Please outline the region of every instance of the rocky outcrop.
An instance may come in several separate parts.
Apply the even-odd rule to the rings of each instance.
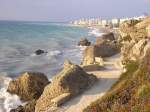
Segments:
[[[148,37],[146,29],[150,23],[150,18],[145,18],[145,19],[141,21],[133,20],[126,21],[121,24],[119,28],[119,33],[121,36],[120,35],[120,40],[125,41],[129,41],[133,40],[137,42],[138,41],[144,38],[147,38]]]
[[[19,106],[15,109],[10,110],[10,112],[35,112],[35,108],[36,100],[33,100],[29,102],[23,106]]]
[[[150,26],[150,17],[148,17],[143,20],[137,23],[135,26],[137,29],[145,29],[149,24]]]
[[[92,75],[86,73],[82,68],[77,65],[73,64],[69,61],[65,61],[63,69],[56,75],[52,78],[52,82],[48,85],[45,88],[43,93],[39,99],[37,101],[35,108],[35,112],[45,111],[44,112],[50,111],[54,108],[52,107],[58,106],[64,103],[72,97],[73,97],[82,92],[86,89],[92,85],[93,85],[96,80],[96,77]]]
[[[85,38],[82,38],[78,43],[78,46],[88,46],[92,43],[90,42]]]
[[[99,57],[100,59],[100,57],[104,58],[105,57],[109,57],[117,53],[118,53],[119,49],[116,43],[115,43],[111,41],[103,40],[103,38],[100,44],[100,42],[95,44],[95,45],[88,46],[83,53],[83,58],[82,65],[86,65],[95,64],[95,58]]]
[[[121,50],[123,62],[125,63],[130,60],[134,60],[135,61],[140,59],[144,57],[147,51],[150,47],[150,40],[148,39],[142,39],[138,42],[137,43],[132,41],[124,43],[124,44]]]
[[[44,89],[44,88],[49,82],[47,78],[43,73],[27,72],[26,72],[10,82],[8,87],[7,91],[12,94],[17,94],[22,100],[27,101],[35,99],[38,99],[41,95]]]
[[[144,56],[145,52],[146,49],[149,48],[150,41],[149,38],[148,33],[146,28],[147,28],[150,23],[150,18],[145,18],[145,19],[138,21],[134,20],[133,22],[133,20],[127,21],[121,24],[119,28],[120,38],[122,45],[121,51],[123,59],[123,63],[125,63],[130,60],[138,60]]]
[[[112,41],[115,40],[115,37],[113,33],[111,32],[104,34],[96,39],[102,38],[100,39],[108,40]]]

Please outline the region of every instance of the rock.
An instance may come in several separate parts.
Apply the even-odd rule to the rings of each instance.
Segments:
[[[125,64],[130,58],[130,52],[135,43],[136,42],[130,41],[132,42],[125,42],[121,48],[122,60],[123,64]]]
[[[98,37],[97,36],[95,45],[100,45],[106,42],[107,40],[100,37]]]
[[[140,67],[142,69],[148,72],[149,74],[150,72],[150,60],[149,62],[150,58],[150,45],[148,45],[146,49],[145,48],[144,52],[145,50],[144,55],[141,60]]]
[[[104,34],[101,36],[96,38],[96,42],[98,45],[99,42],[99,38],[101,42],[101,39],[108,40],[112,41],[115,40],[114,34],[111,32],[108,33]]]
[[[95,57],[95,63],[101,66],[104,66],[104,62],[103,58],[99,57]]]
[[[9,92],[12,94],[17,94],[22,100],[27,101],[35,99],[38,99],[41,95],[44,89],[44,88],[49,82],[46,76],[42,73],[30,72],[26,72],[10,82],[7,90]]]
[[[149,26],[147,25],[150,25],[150,17],[148,17],[146,18],[134,26],[137,27],[135,28],[142,30],[140,29],[144,29]]]
[[[97,71],[105,70],[104,66],[101,66],[97,64],[92,64],[94,65],[90,65],[84,66],[82,67],[84,71],[85,70],[86,72]]]
[[[97,78],[94,76],[86,73],[82,68],[77,65],[73,64],[69,61],[65,61],[64,66],[64,68],[56,75],[52,78],[52,82],[48,85],[45,88],[43,93],[39,99],[37,101],[35,108],[35,112],[45,111],[46,112],[52,110],[54,106],[58,106],[65,103],[66,101],[82,92],[86,89],[94,84]]]
[[[129,41],[133,40],[137,42],[140,40],[148,37],[148,33],[147,33],[146,29],[150,23],[150,18],[146,18],[143,20],[132,22],[131,21],[131,20],[124,22],[120,25],[119,30],[119,34],[121,35],[121,39],[119,39],[125,41]]]
[[[130,60],[134,60],[135,61],[140,59],[144,57],[145,56],[147,51],[150,47],[150,40],[148,39],[142,39],[138,42],[134,42],[132,41],[125,44],[125,42],[121,50],[121,51],[123,58],[123,62],[125,63],[129,61]]]
[[[68,100],[69,100],[69,99],[71,95],[70,93],[66,93],[62,94],[59,96],[51,100],[51,101],[53,104],[53,105],[57,107],[61,105]]]
[[[39,49],[40,50],[36,50],[35,53],[37,55],[42,55],[40,54],[47,53],[43,50]]]
[[[118,54],[119,49],[117,45],[114,43],[110,41],[102,41],[104,42],[100,42],[102,43],[98,45],[93,45],[89,46],[84,50],[83,54],[83,58],[82,65],[86,65],[95,64],[95,57],[100,57],[104,58],[105,57],[109,57],[116,54],[117,52]]]
[[[10,112],[35,112],[35,106],[36,102],[37,101],[33,100],[31,101],[24,106],[19,106],[15,109],[10,110]]]
[[[82,38],[78,43],[78,46],[88,46],[92,43],[90,42],[85,38]]]
[[[147,44],[148,40],[146,39],[141,39],[138,43],[134,45],[131,51],[131,56],[132,54],[131,60],[133,57],[133,60],[135,60],[139,58],[139,57],[143,55],[144,48]]]
[[[149,39],[150,37],[150,23],[149,26],[146,27],[146,29]]]

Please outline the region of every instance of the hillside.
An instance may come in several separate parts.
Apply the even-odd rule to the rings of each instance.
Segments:
[[[86,108],[85,108],[83,112],[150,112],[150,46],[150,42],[148,33],[147,28],[150,24],[150,18],[146,18],[146,19],[139,21],[134,22],[132,21],[128,21],[120,25],[119,32],[121,36],[118,40],[122,46],[121,49],[122,57],[122,61],[125,67],[126,71],[122,74],[120,78],[111,88],[104,96],[91,104]]]

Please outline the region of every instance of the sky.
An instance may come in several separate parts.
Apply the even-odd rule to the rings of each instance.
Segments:
[[[128,17],[137,16],[141,15],[146,12],[150,14],[150,0],[0,0],[0,20],[15,20],[34,21],[57,21],[59,22],[64,21],[68,21],[80,18],[90,18],[95,17],[93,18],[99,17],[105,19],[117,18]]]

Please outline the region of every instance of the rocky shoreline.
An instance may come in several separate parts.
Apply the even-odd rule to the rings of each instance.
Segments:
[[[94,43],[89,42],[87,39],[82,39],[77,45],[83,46],[87,46],[83,53],[83,57],[81,65],[76,65],[68,60],[65,61],[62,70],[56,74],[50,82],[45,75],[41,73],[30,72],[26,72],[10,82],[7,90],[9,93],[18,95],[22,100],[27,102],[26,104],[10,111],[11,112],[57,112],[59,107],[65,104],[66,102],[82,93],[93,86],[97,81],[97,75],[87,73],[87,71],[100,71],[101,69],[105,69],[104,62],[105,58],[110,57],[116,54],[121,53],[122,61],[125,67],[130,61],[147,60],[148,55],[150,49],[149,40],[149,36],[146,29],[150,23],[150,18],[145,18],[144,20],[138,21],[131,20],[125,22],[119,26],[119,30],[117,32],[121,36],[115,37],[114,33],[110,32],[101,36],[96,38],[96,42]],[[83,111],[86,112],[103,112],[103,111],[107,112],[107,109],[112,109],[116,110],[116,108],[113,108],[113,102],[109,105],[109,99],[105,99],[105,94],[101,101],[93,103]],[[144,64],[150,64],[145,61],[139,62],[143,64],[145,68],[150,67]],[[128,92],[127,95],[131,95]],[[121,99],[121,102],[125,100]],[[127,103],[129,99],[126,99]],[[106,103],[103,105],[104,101]],[[115,85],[112,86],[115,87]]]

